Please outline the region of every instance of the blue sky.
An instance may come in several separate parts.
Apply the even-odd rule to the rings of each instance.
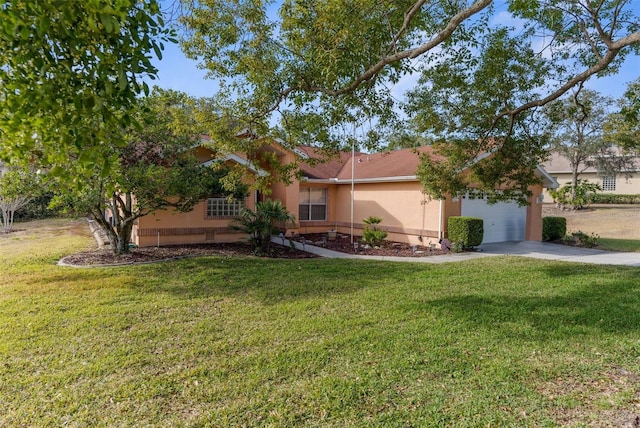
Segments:
[[[217,89],[216,82],[206,78],[206,71],[199,69],[196,62],[186,58],[177,45],[167,44],[161,61],[155,62],[159,70],[159,80],[149,82],[166,89],[173,89],[185,92],[196,97],[206,97],[214,95]],[[620,98],[625,90],[628,83],[637,79],[640,75],[640,57],[630,55],[617,75],[604,77],[599,79],[593,78],[588,81],[586,86],[612,98]],[[502,10],[493,17],[492,24],[511,26],[516,33],[522,28],[522,23],[518,18],[514,18],[508,11]],[[416,76],[405,76],[393,90],[395,96],[400,98],[407,89],[411,88],[416,80]],[[277,9],[276,4],[272,5],[274,15]],[[498,8],[504,8],[504,4]]]

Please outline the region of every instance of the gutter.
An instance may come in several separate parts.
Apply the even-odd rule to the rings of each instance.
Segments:
[[[381,177],[377,178],[369,178],[357,179],[353,180],[354,183],[374,183],[397,182],[401,182],[418,181],[418,177],[414,175],[412,176]],[[336,178],[322,179],[317,179],[305,178],[303,182],[314,183],[320,183],[343,184],[352,184],[352,179],[340,179]]]

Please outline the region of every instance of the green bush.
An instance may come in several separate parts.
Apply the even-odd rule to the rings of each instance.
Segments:
[[[459,249],[460,244],[464,248],[474,247],[479,246],[482,242],[484,233],[483,222],[482,218],[455,216],[453,216],[448,218],[448,237],[451,242],[457,244]]]
[[[640,204],[640,195],[637,194],[633,195],[615,194],[603,193],[598,194],[591,195],[591,203],[598,204]]]
[[[383,221],[381,217],[371,216],[363,220],[365,227],[363,233],[362,241],[365,243],[375,247],[380,245],[384,240],[387,236],[387,232],[381,229],[377,225]]]
[[[542,237],[543,241],[554,241],[563,238],[566,234],[566,217],[543,217],[543,222]]]

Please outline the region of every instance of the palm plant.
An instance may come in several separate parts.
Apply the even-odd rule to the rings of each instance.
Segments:
[[[281,201],[267,199],[256,204],[255,211],[245,208],[235,220],[233,225],[236,229],[246,231],[255,247],[256,253],[265,254],[269,254],[269,250],[271,243],[271,236],[280,228],[295,224],[295,216],[286,210],[286,208]]]

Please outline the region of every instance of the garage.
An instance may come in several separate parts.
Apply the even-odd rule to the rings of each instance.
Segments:
[[[526,207],[521,207],[515,202],[499,202],[493,205],[488,203],[485,195],[475,192],[465,194],[462,198],[461,215],[465,216],[482,218],[484,222],[484,234],[483,243],[488,243],[512,241],[521,241],[525,240],[526,230]]]

